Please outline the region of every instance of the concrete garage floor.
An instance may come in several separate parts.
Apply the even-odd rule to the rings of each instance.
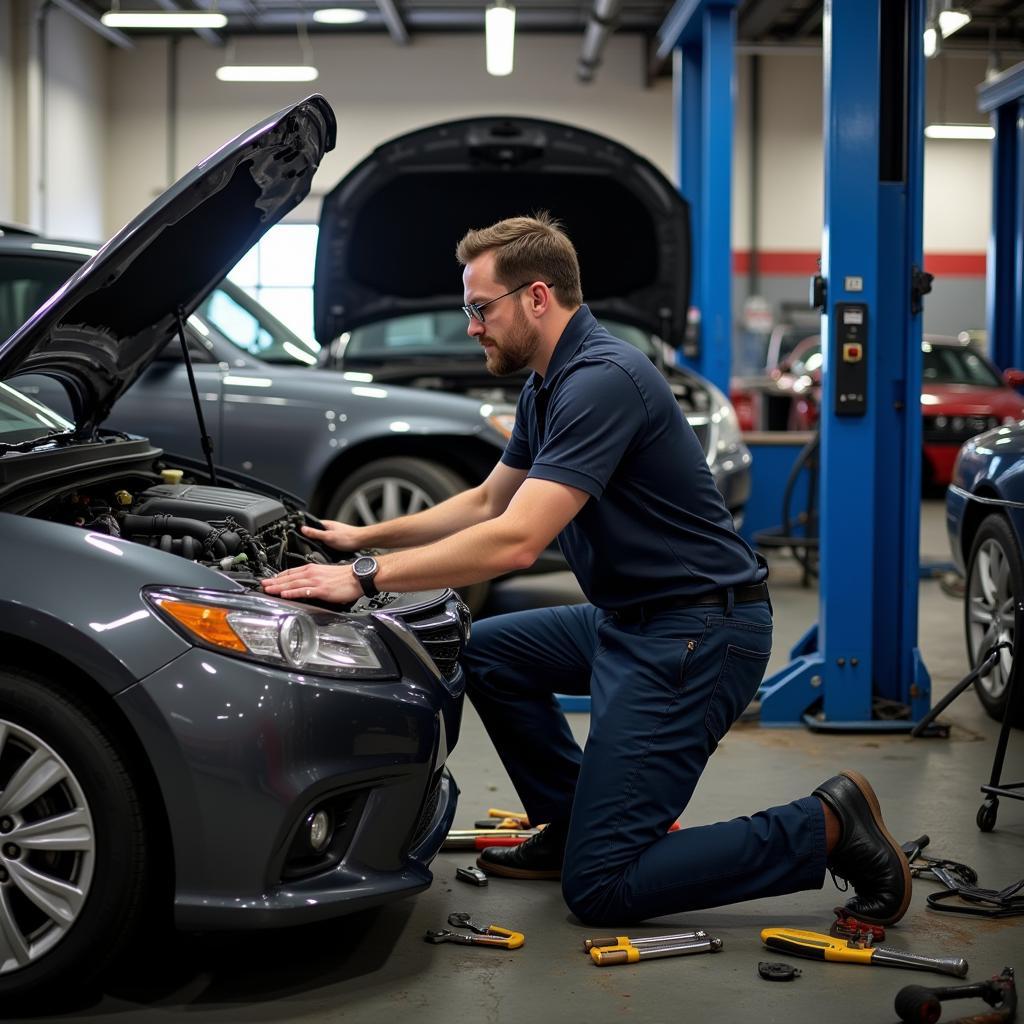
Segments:
[[[825,889],[663,919],[632,932],[649,934],[701,927],[725,941],[722,953],[599,969],[582,954],[582,938],[591,932],[568,915],[556,883],[495,880],[481,890],[453,880],[455,868],[474,859],[465,853],[438,856],[433,887],[417,898],[321,926],[274,934],[182,936],[140,952],[144,965],[99,993],[88,994],[32,1020],[130,1020],[142,1024],[173,1019],[240,1021],[378,1022],[414,1017],[418,1024],[465,1019],[475,1023],[524,1021],[773,1021],[845,1024],[894,1021],[893,996],[906,984],[942,985],[955,980],[911,971],[800,961],[762,948],[757,933],[767,925],[826,931],[841,896],[827,879]],[[983,714],[974,694],[964,694],[945,715],[954,728],[948,741],[865,735],[829,737],[795,729],[734,728],[714,758],[683,821],[702,825],[801,796],[842,767],[856,768],[873,780],[891,829],[901,841],[929,833],[932,853],[967,862],[978,870],[983,887],[1002,888],[1024,875],[1024,803],[1003,800],[995,833],[981,834],[975,824],[981,782],[987,782],[998,727]],[[1024,973],[1024,918],[987,921],[927,911],[924,896],[938,884],[920,882],[905,920],[890,932],[888,944],[914,952],[965,956],[971,964],[969,981],[983,980],[1011,964]],[[472,709],[468,705],[462,739],[450,762],[462,790],[457,825],[467,828],[491,806],[515,807],[517,799]],[[935,580],[921,583],[920,644],[939,695],[966,673],[960,604],[943,594]],[[801,586],[793,563],[776,559],[771,576],[778,631],[770,671],[786,663],[788,649],[816,615],[816,596]],[[424,943],[425,929],[443,927],[451,911],[468,911],[480,922],[504,925],[526,933],[526,946],[514,952]],[[494,610],[510,610],[530,602],[557,603],[579,594],[569,576],[509,581],[495,593]],[[925,558],[948,560],[942,501],[924,502],[921,551]],[[757,961],[787,959],[804,972],[794,983],[766,983],[756,975]],[[1024,732],[1012,733],[1004,779],[1024,781]],[[945,1007],[944,1019],[982,1011],[984,1004],[972,1000]],[[587,717],[575,715],[573,729],[583,738]]]

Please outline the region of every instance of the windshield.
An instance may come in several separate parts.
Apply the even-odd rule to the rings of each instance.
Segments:
[[[1000,387],[1002,382],[998,375],[980,355],[968,348],[961,348],[948,345],[933,345],[927,342],[922,346],[923,356],[923,378],[925,383],[940,384],[962,384],[989,387]]]
[[[315,342],[305,340],[293,332],[260,304],[232,282],[224,280],[197,309],[196,316],[241,350],[266,362],[314,366],[320,346]]]
[[[480,361],[481,357],[479,343],[467,334],[467,322],[464,312],[445,310],[441,311],[399,316],[355,328],[351,331],[345,350],[345,359],[418,358],[465,358]],[[613,320],[601,319],[601,323],[613,334],[633,345],[651,357],[655,356],[655,347],[651,335],[642,329]]]
[[[25,396],[4,383],[0,381],[0,445],[15,445],[42,439],[56,432],[74,431],[74,425],[47,407]]]
[[[79,267],[81,263],[42,257],[4,253],[0,258],[0,340],[5,339],[21,326]]]

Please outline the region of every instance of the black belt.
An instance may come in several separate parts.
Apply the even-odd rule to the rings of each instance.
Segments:
[[[634,622],[646,620],[659,613],[671,610],[702,606],[729,607],[729,587],[721,590],[692,595],[680,595],[661,598],[611,611],[612,616],[623,622]],[[743,604],[769,600],[769,590],[765,582],[732,588],[732,604]]]

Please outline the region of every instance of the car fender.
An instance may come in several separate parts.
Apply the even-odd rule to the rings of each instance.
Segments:
[[[391,385],[355,384],[340,379],[340,375],[312,369],[273,368],[267,371],[273,386],[266,393],[238,394],[240,387],[230,384],[225,388],[225,436],[217,457],[228,465],[278,484],[309,501],[337,458],[362,446],[385,443],[396,454],[404,439],[421,452],[425,443],[436,444],[439,454],[449,446],[453,438],[465,439],[493,449],[495,462],[504,449],[505,439],[480,410],[485,404],[466,397]],[[252,434],[241,423],[258,409],[259,427],[253,417]]]
[[[0,634],[23,639],[55,651],[76,664],[111,694],[116,694],[189,650],[191,646],[149,608],[142,596],[143,588],[151,584],[236,591],[242,589],[219,573],[174,555],[125,540],[67,525],[0,513],[0,563],[6,568],[0,581]]]

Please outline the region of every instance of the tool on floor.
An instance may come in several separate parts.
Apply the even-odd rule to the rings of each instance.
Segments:
[[[603,948],[594,947],[590,951],[591,958],[597,966],[605,966],[635,963],[641,960],[680,956],[704,953],[714,953],[720,951],[723,945],[722,939],[709,937],[699,941],[640,947],[633,945],[619,945]]]
[[[701,929],[681,933],[639,937],[617,936],[608,936],[583,939],[583,952],[589,952],[594,948],[603,948],[633,945],[638,948],[655,945],[664,944],[697,941],[707,938],[707,933]]]
[[[963,957],[937,957],[910,953],[884,946],[857,948],[840,938],[813,932],[784,928],[767,928],[760,931],[761,941],[770,948],[783,950],[794,955],[830,962],[841,962],[906,968],[948,974],[963,978],[968,970],[968,963]]]
[[[829,934],[835,937],[847,940],[849,945],[859,948],[867,948],[877,942],[885,939],[885,930],[884,926],[864,922],[849,914],[844,907],[837,907],[833,909],[837,919],[831,925]]]
[[[958,886],[974,886],[978,880],[977,872],[968,865],[948,859],[928,856],[922,852],[930,843],[929,835],[923,835],[916,839],[902,845],[902,849],[908,860],[912,876],[916,878],[927,877],[937,880],[948,888],[954,888]]]
[[[425,940],[432,943],[452,942],[459,944],[492,946],[512,950],[520,948],[525,943],[525,935],[493,924],[483,927],[475,925],[468,913],[454,913],[448,916],[448,924],[454,927],[469,929],[469,934],[443,929],[426,931]]]
[[[468,867],[461,867],[456,869],[456,879],[462,881],[478,886],[488,886],[488,876],[479,868],[475,866]]]
[[[529,829],[533,827],[527,815],[524,811],[516,811],[504,810],[496,808],[489,808],[487,814],[489,818],[493,818],[501,819],[510,823],[507,827],[523,829]]]
[[[980,997],[992,1008],[992,1012],[974,1015],[962,1019],[962,1024],[992,1024],[1016,1019],[1017,999],[1013,968],[1005,967],[1002,973],[984,982],[959,986],[934,988],[912,985],[902,988],[895,997],[895,1010],[900,1019],[908,1024],[935,1024],[941,1016],[941,1001]]]
[[[794,980],[802,974],[801,970],[783,962],[758,962],[758,974],[766,980],[775,981],[789,981]]]
[[[450,830],[442,844],[442,850],[446,851],[459,850],[477,850],[492,846],[507,846],[518,845],[526,839],[536,834],[536,830],[523,831],[515,830]]]
[[[971,886],[956,885],[940,892],[929,893],[926,900],[929,908],[939,911],[994,918],[999,918],[1024,915],[1024,877],[1001,890],[994,890]],[[955,898],[959,899],[962,903],[950,903]]]

